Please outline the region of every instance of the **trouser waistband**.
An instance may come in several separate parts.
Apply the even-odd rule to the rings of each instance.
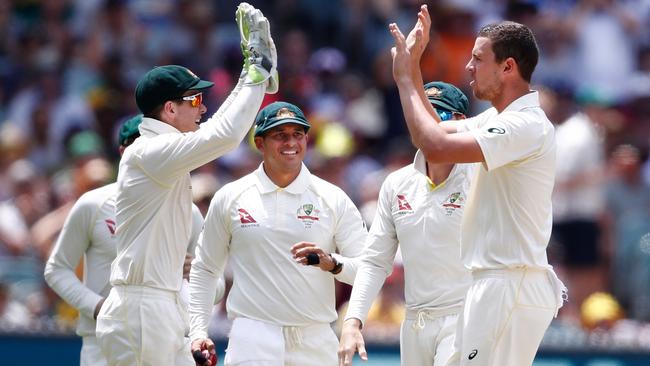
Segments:
[[[542,275],[546,276],[550,282],[552,287],[556,302],[556,311],[555,316],[557,316],[557,312],[563,305],[567,298],[567,289],[560,279],[558,277],[552,267],[550,265],[548,268],[532,267],[522,267],[498,269],[481,269],[472,271],[472,276],[475,281],[480,279],[489,278],[506,278],[518,280],[522,280],[527,277]]]
[[[117,285],[112,288],[119,293],[125,294],[136,295],[146,295],[155,298],[163,298],[172,300],[176,301],[179,300],[179,292],[175,291],[160,289],[146,286],[134,285]]]

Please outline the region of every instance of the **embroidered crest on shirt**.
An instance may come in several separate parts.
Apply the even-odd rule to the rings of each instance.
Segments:
[[[253,226],[259,226],[256,221],[245,209],[241,208],[237,209],[242,227]],[[253,225],[250,224],[255,224]]]
[[[401,194],[399,194],[395,197],[397,197],[398,211],[398,213],[412,213],[413,211],[412,207],[411,206],[407,200],[405,195]]]
[[[115,235],[116,228],[116,224],[114,220],[110,219],[106,219],[104,220],[111,235]]]
[[[443,201],[442,206],[446,211],[447,216],[451,215],[458,209],[462,208],[466,198],[463,197],[461,192],[455,192],[451,194]]]
[[[314,222],[319,220],[319,216],[320,210],[316,209],[313,204],[309,203],[308,204],[304,204],[300,206],[297,210],[297,218],[302,221],[306,228],[311,228]]]

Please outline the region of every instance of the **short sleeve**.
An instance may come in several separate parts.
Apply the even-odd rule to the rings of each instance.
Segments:
[[[496,117],[492,118],[479,128],[469,130],[477,141],[482,151],[485,158],[485,166],[487,170],[492,170],[516,161],[529,157],[541,149],[544,143],[546,133],[544,125],[541,121],[532,121],[516,114],[505,113]]]

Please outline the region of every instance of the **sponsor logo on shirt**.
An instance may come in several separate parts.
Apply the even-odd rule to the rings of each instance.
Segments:
[[[320,211],[311,203],[307,203],[300,206],[297,210],[297,219],[301,220],[305,226],[305,228],[311,228],[311,227],[315,221],[319,221],[319,215]]]
[[[398,194],[397,196],[396,194],[398,208],[397,213],[403,214],[406,213],[412,213],[413,211],[412,207],[411,206],[407,200],[405,195],[403,194]]]
[[[237,209],[242,227],[257,226],[259,226],[256,221],[245,209],[241,208]]]
[[[116,224],[114,220],[110,219],[106,219],[104,220],[111,235],[115,235],[116,228]]]
[[[498,127],[491,127],[486,130],[490,133],[499,134],[505,134],[505,129]]]
[[[442,206],[446,211],[446,215],[449,216],[453,214],[456,210],[462,208],[465,202],[465,198],[463,197],[461,192],[455,192],[451,194],[443,201]]]
[[[472,350],[468,356],[469,361],[470,360],[474,359],[477,355],[478,351],[479,350],[475,349],[473,350]]]

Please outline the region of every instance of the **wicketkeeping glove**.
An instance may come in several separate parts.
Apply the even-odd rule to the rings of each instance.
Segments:
[[[247,3],[243,2],[238,7],[236,13],[236,19],[240,33],[242,53],[244,57],[244,64],[242,75],[245,79],[246,83],[254,85],[267,82],[266,93],[273,94],[277,92],[279,87],[277,68],[277,51],[270,32],[270,26],[267,18],[265,18],[261,11]]]

